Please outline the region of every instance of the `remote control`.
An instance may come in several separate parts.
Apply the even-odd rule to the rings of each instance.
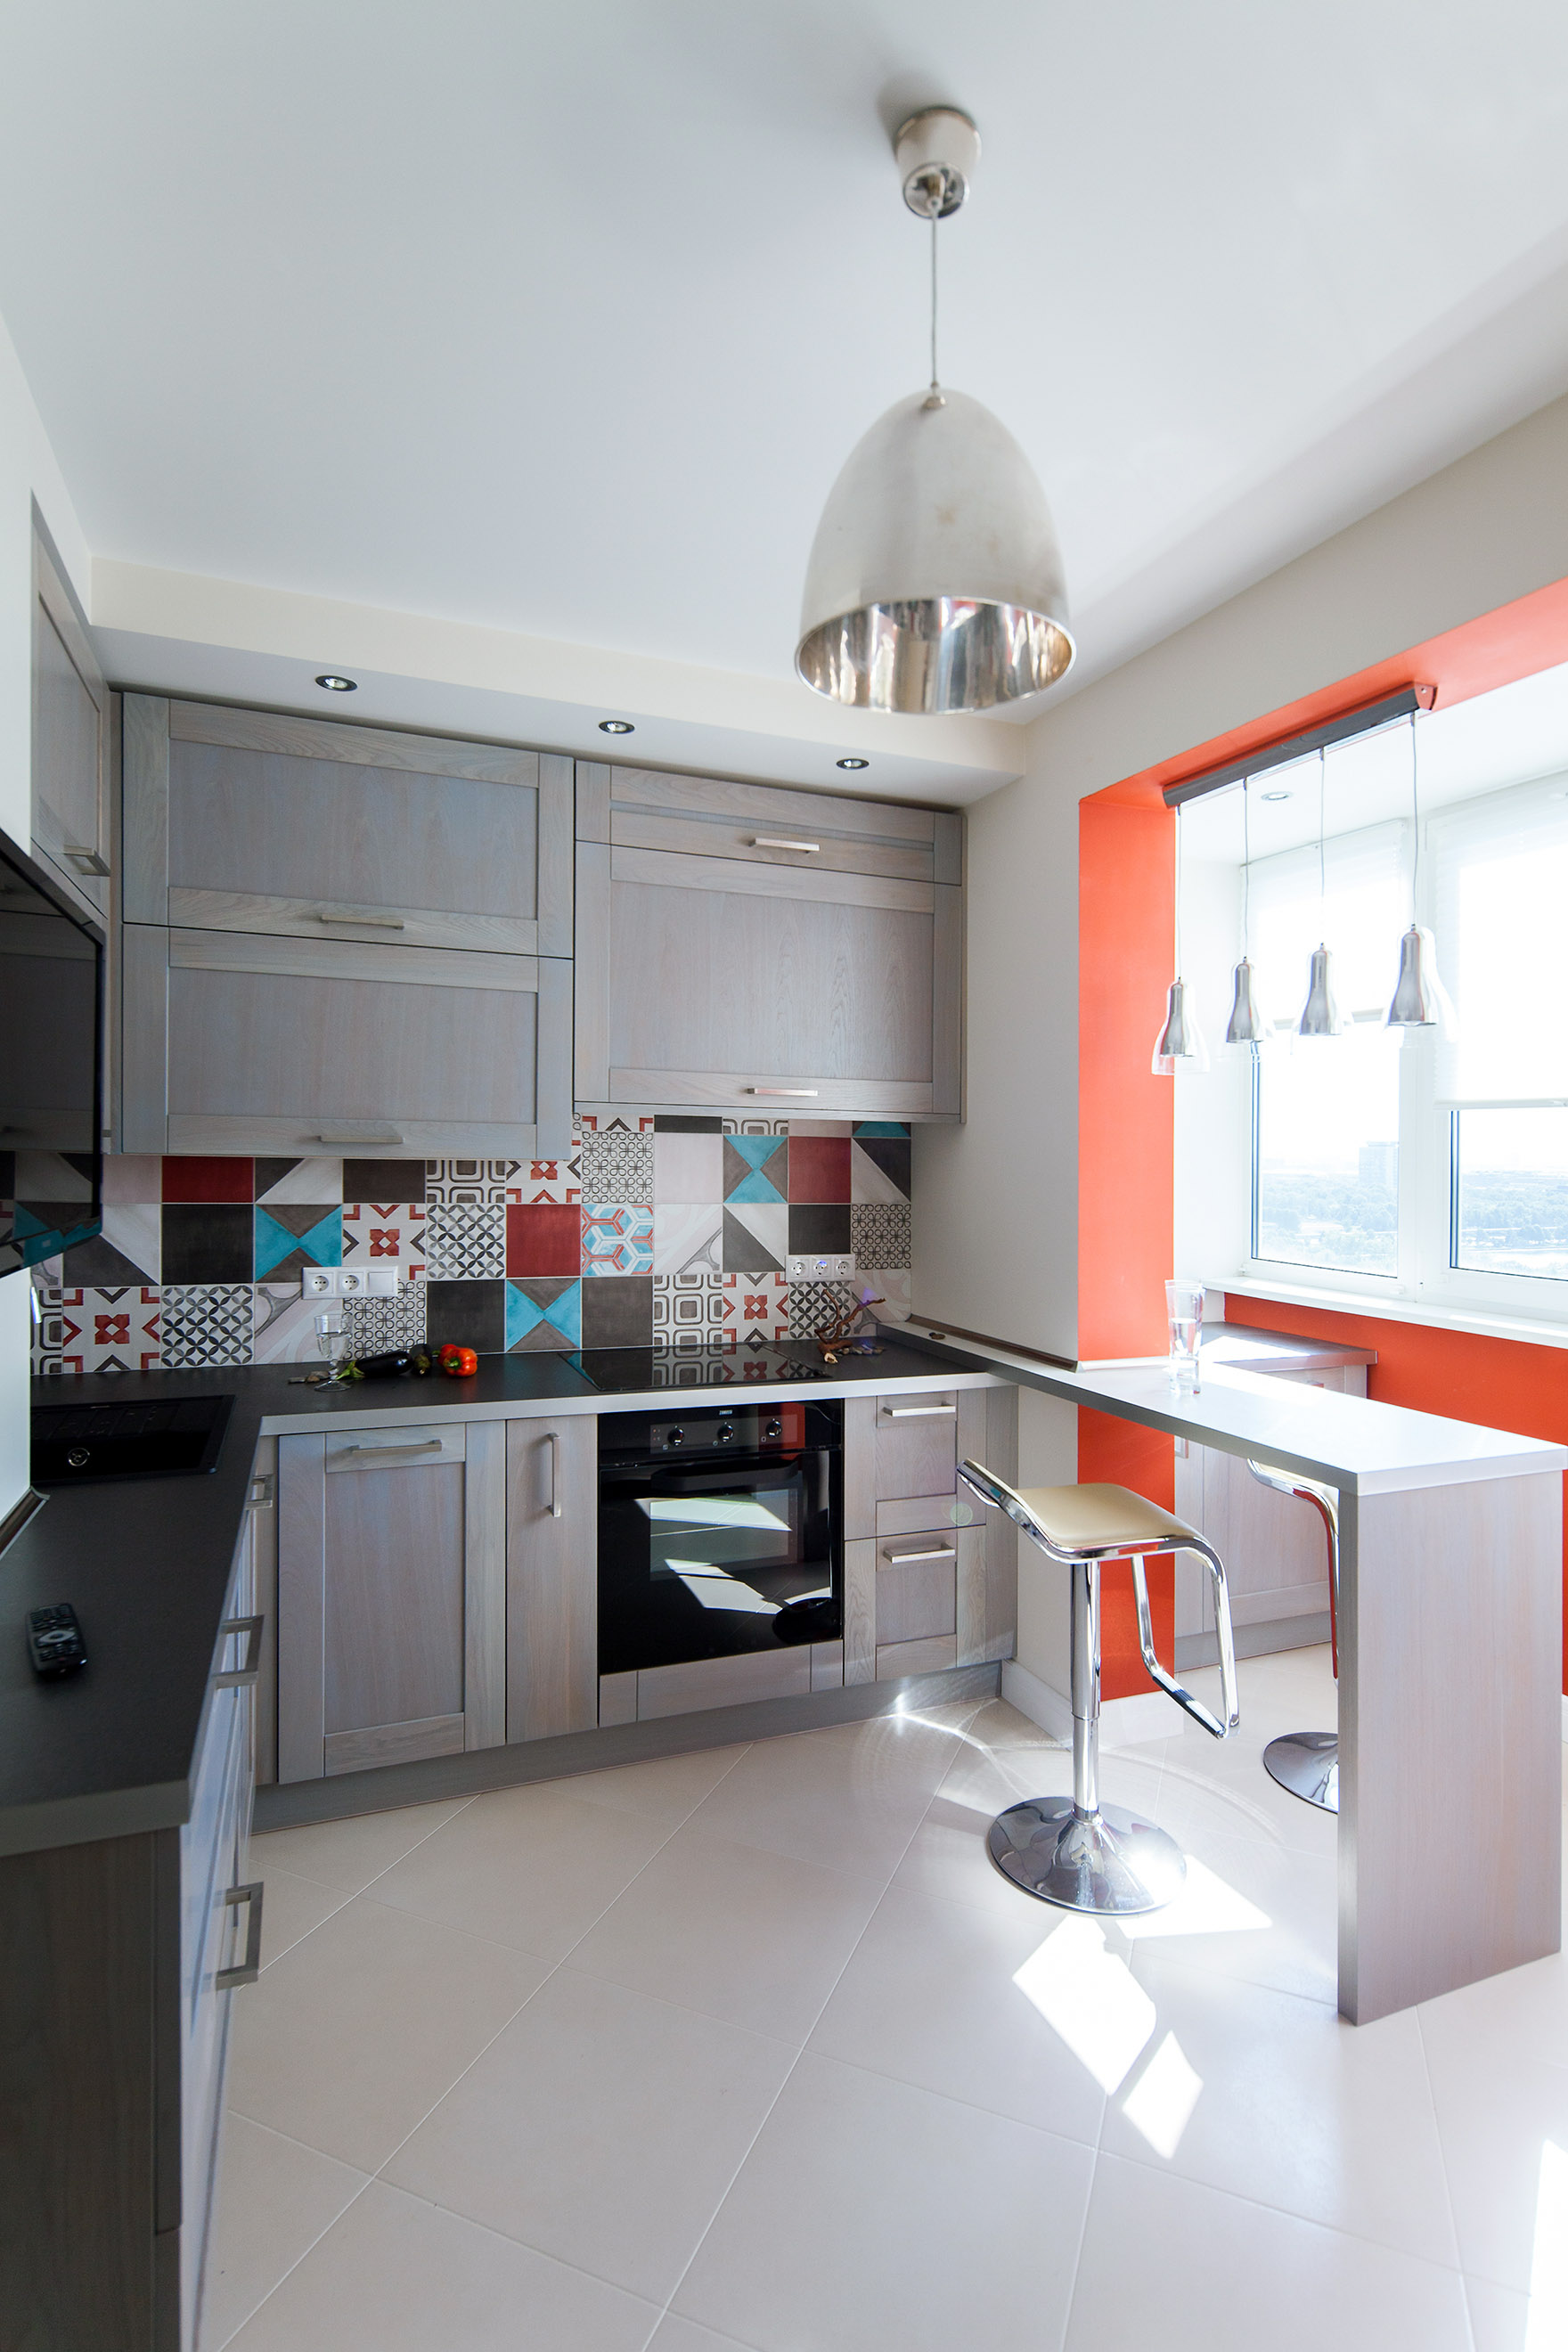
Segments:
[[[29,1653],[34,1671],[41,1677],[60,1678],[79,1669],[87,1664],[87,1654],[76,1612],[68,1602],[31,1611],[26,1621]]]

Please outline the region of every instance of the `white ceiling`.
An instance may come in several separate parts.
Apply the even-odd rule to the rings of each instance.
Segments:
[[[0,126],[0,302],[96,554],[782,679],[789,677],[805,554],[826,488],[857,436],[924,375],[926,234],[900,205],[886,129],[912,102],[948,98],[977,116],[985,147],[971,205],[944,230],[943,373],[997,410],[1037,463],[1062,530],[1085,681],[1568,387],[1568,12],[1558,0],[1163,1],[607,0],[4,0]]]

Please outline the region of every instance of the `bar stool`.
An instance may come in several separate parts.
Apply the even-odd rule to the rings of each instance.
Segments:
[[[1178,1892],[1186,1870],[1180,1848],[1165,1832],[1121,1808],[1100,1805],[1098,1784],[1100,1646],[1100,1563],[1126,1557],[1132,1569],[1142,1658],[1152,1680],[1215,1738],[1225,1739],[1239,1724],[1234,1653],[1226,1573],[1217,1554],[1196,1531],[1148,1500],[1117,1486],[1090,1484],[1015,1491],[982,1465],[966,1459],[957,1475],[985,1505],[1005,1512],[1054,1563],[1069,1570],[1071,1580],[1070,1679],[1073,1722],[1073,1799],[1026,1800],[1003,1811],[990,1825],[987,1848],[997,1867],[1026,1892],[1061,1906],[1100,1915],[1131,1915],[1159,1908]],[[1165,1671],[1155,1654],[1143,1559],[1151,1554],[1192,1550],[1207,1562],[1213,1585],[1225,1720],[1219,1720]]]
[[[1305,1732],[1281,1736],[1269,1742],[1263,1752],[1264,1766],[1279,1785],[1310,1804],[1336,1814],[1339,1811],[1338,1733]],[[1331,1654],[1337,1680],[1337,1620],[1340,1593],[1339,1498],[1336,1490],[1318,1482],[1297,1476],[1248,1458],[1247,1466],[1255,1479],[1280,1493],[1308,1500],[1315,1506],[1324,1521],[1329,1551]]]

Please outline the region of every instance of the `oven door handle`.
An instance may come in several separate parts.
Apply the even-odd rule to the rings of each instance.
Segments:
[[[692,1494],[734,1485],[737,1475],[744,1476],[792,1475],[810,1461],[812,1449],[783,1455],[717,1457],[679,1471],[661,1464],[646,1466],[606,1468],[601,1475],[601,1493],[608,1497],[617,1493],[671,1495]]]

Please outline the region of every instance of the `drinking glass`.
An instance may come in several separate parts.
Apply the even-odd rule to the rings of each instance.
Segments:
[[[1165,1283],[1170,1340],[1170,1370],[1173,1387],[1181,1391],[1196,1393],[1199,1388],[1199,1353],[1205,1306],[1205,1290],[1202,1285],[1173,1278]]]
[[[343,1360],[347,1350],[347,1336],[344,1315],[341,1309],[331,1309],[317,1314],[314,1319],[317,1340],[317,1352],[324,1362],[334,1367]]]

